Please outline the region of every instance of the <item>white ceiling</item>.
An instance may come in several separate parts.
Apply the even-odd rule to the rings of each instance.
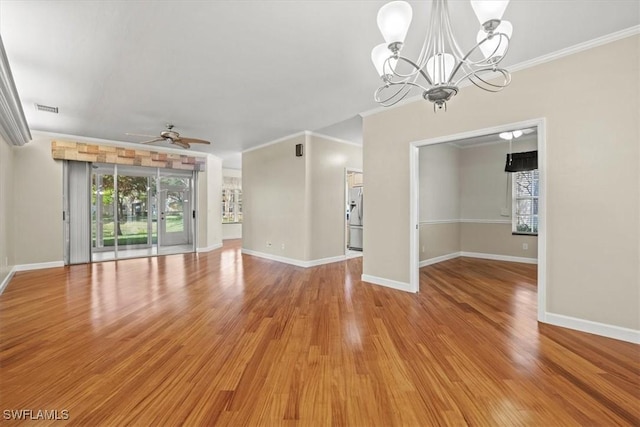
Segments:
[[[32,129],[104,139],[137,142],[145,138],[127,137],[125,133],[157,134],[170,121],[183,136],[212,140],[212,146],[194,146],[195,150],[208,151],[223,158],[227,167],[239,167],[240,151],[306,129],[356,141],[361,138],[359,113],[378,107],[371,96],[380,81],[370,61],[370,48],[383,41],[376,27],[377,9],[386,2],[374,1],[4,1],[0,3],[0,30],[27,118]],[[509,54],[503,64],[512,65],[640,24],[640,2],[636,0],[512,0],[503,18],[513,22],[514,34]],[[454,0],[449,3],[455,33],[462,48],[470,47],[479,27],[468,1]],[[408,35],[405,53],[415,52],[421,45],[431,1],[413,2],[414,21]],[[34,102],[59,107],[59,115],[35,111]],[[454,99],[448,108],[456,108]]]

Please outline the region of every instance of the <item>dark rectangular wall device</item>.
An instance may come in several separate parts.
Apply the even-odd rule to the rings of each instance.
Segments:
[[[296,144],[296,149],[295,154],[296,152],[296,157],[302,157],[303,155],[303,144]]]

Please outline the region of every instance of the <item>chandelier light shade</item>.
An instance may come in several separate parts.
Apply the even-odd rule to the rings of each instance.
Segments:
[[[377,17],[377,24],[387,44],[399,43],[403,43],[404,41],[412,19],[412,8],[406,1],[393,1],[380,8]]]
[[[512,24],[501,19],[510,0],[470,0],[471,5],[481,25],[476,39],[476,43],[467,53],[461,50],[453,34],[449,16],[447,0],[433,0],[429,27],[419,56],[416,60],[400,55],[412,17],[412,8],[406,1],[393,1],[380,8],[377,18],[377,23],[385,41],[373,49],[371,58],[384,84],[374,93],[375,100],[383,106],[391,106],[402,100],[415,89],[421,91],[423,98],[434,104],[434,110],[446,108],[446,102],[456,95],[460,84],[466,80],[487,91],[494,92],[500,91],[511,82],[510,72],[498,66],[506,56],[513,31]]]
[[[486,34],[484,30],[479,30],[476,40],[480,47],[485,59],[493,57],[498,60],[503,57],[506,51],[508,44],[506,43],[501,43],[501,37],[495,37],[486,40]],[[495,31],[503,34],[510,39],[513,32],[513,25],[508,21],[501,21]]]
[[[470,0],[471,5],[481,25],[483,25],[487,22],[493,20],[501,20],[510,0]]]

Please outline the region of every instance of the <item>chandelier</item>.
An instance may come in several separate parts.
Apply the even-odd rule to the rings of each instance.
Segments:
[[[406,1],[393,1],[380,8],[377,17],[377,23],[386,42],[374,47],[371,54],[372,60],[384,84],[377,89],[374,95],[376,102],[384,106],[391,106],[402,100],[414,89],[421,91],[423,98],[433,103],[435,109],[446,109],[446,102],[456,95],[461,82],[468,80],[478,87],[490,92],[499,92],[511,82],[510,72],[498,66],[507,52],[513,28],[510,22],[501,19],[510,0],[470,0],[471,5],[481,25],[475,44],[468,52],[463,53],[455,40],[451,26],[448,9],[447,0],[433,0],[429,27],[418,59],[414,61],[400,54],[412,17],[412,8]]]

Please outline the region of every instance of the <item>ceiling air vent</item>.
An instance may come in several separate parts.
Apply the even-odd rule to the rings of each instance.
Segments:
[[[40,111],[58,114],[58,107],[46,106],[47,105],[37,104],[36,102],[35,106],[38,111]]]

